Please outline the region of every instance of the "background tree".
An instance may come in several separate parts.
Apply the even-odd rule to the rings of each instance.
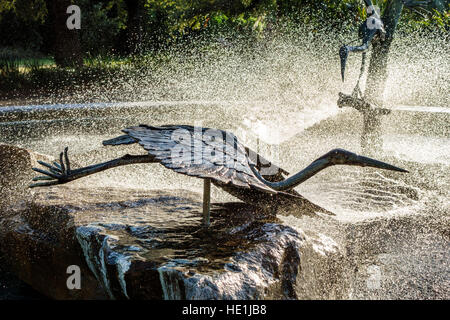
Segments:
[[[50,19],[53,21],[54,41],[53,45],[54,51],[53,49],[55,63],[59,66],[64,67],[72,67],[81,66],[83,63],[83,56],[80,43],[78,31],[77,29],[68,29],[66,23],[69,16],[66,11],[69,6],[73,4],[73,0],[51,0],[49,4],[51,9]]]
[[[19,47],[53,56],[58,66],[73,66],[80,65],[83,57],[102,56],[118,53],[125,55],[145,53],[154,50],[163,50],[176,43],[185,44],[187,40],[208,35],[235,37],[245,37],[249,40],[264,37],[283,24],[284,31],[288,25],[293,30],[301,30],[303,25],[337,34],[349,29],[354,30],[364,19],[365,13],[361,6],[362,0],[184,0],[16,0],[0,0],[0,52],[3,47]],[[441,28],[448,31],[448,13],[433,12],[433,16],[403,14],[399,23],[400,29],[413,28],[424,30]],[[68,15],[65,9],[74,2],[81,7],[82,30],[69,30],[64,26]],[[448,10],[448,0],[433,0],[432,5],[433,9]],[[375,2],[383,7],[389,5],[390,0],[379,0]],[[374,48],[374,60],[378,51]],[[382,74],[382,70],[376,73]]]

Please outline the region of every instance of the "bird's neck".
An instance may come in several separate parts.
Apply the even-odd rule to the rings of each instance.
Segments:
[[[270,182],[264,179],[255,168],[251,168],[255,174],[261,180],[267,185],[273,189],[277,191],[286,191],[290,190],[294,188],[314,175],[318,172],[333,164],[325,158],[320,158],[312,163],[307,167],[299,172],[288,178],[282,181],[278,182]]]

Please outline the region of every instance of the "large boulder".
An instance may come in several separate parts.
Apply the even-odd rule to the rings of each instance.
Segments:
[[[24,149],[9,145],[0,144],[0,209],[4,208],[10,204],[19,200],[24,199],[29,195],[29,191],[26,187],[26,182],[31,180],[32,174],[30,166],[32,162],[32,153]]]
[[[211,227],[206,229],[201,226],[201,204],[199,195],[191,192],[174,190],[170,192],[133,190],[121,190],[105,188],[95,190],[60,186],[37,192],[30,201],[11,208],[0,222],[0,237],[1,249],[15,273],[22,279],[38,290],[53,298],[116,299],[259,299],[263,298],[292,299],[299,298],[298,293],[305,284],[303,271],[311,271],[300,267],[304,255],[308,257],[308,263],[315,263],[310,259],[331,263],[328,274],[319,275],[316,285],[327,284],[322,288],[309,288],[322,293],[329,287],[328,297],[345,297],[342,284],[336,283],[331,287],[324,280],[338,271],[335,260],[341,257],[337,248],[327,247],[315,240],[307,240],[303,233],[277,221],[260,220],[254,208],[238,203],[213,206]],[[66,283],[69,276],[67,270],[72,264],[81,268],[82,282],[80,290],[69,290]],[[319,250],[320,246],[324,246],[325,254]]]

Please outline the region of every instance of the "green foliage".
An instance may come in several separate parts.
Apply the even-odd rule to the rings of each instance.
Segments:
[[[18,0],[8,1],[0,0],[0,47],[12,47],[10,46],[25,48],[37,51],[40,49],[43,43],[43,37],[40,28],[43,24],[48,13],[44,1],[31,1],[27,7],[27,2],[24,0]]]
[[[190,42],[184,40],[195,38],[233,39],[241,37],[247,39],[249,44],[273,32],[290,33],[295,36],[295,32],[332,31],[340,35],[349,30],[353,32],[366,18],[367,14],[361,0],[163,0],[139,0],[139,21],[143,36],[138,39],[138,44],[143,50],[131,57],[117,58],[114,50],[128,45],[127,38],[132,29],[128,17],[128,8],[125,0],[77,0],[76,4],[81,7],[82,28],[79,33],[82,48],[85,55],[84,67],[77,71],[48,67],[53,63],[36,52],[51,50],[49,38],[52,28],[47,5],[51,0],[0,0],[0,89],[27,87],[31,90],[38,86],[45,88],[57,84],[61,86],[98,79],[103,77],[118,76],[123,68],[138,72],[143,68],[167,62],[168,56],[164,49],[171,44],[185,49]],[[418,8],[403,11],[398,27],[398,32],[422,31],[427,32],[443,31],[448,33],[450,24],[450,8],[446,0],[447,11],[437,11],[443,6],[444,0],[435,0],[436,5],[425,10]],[[372,0],[383,11],[390,0]],[[196,48],[200,54],[215,44],[208,43],[201,48]],[[17,48],[28,48],[23,50]]]
[[[81,23],[82,27],[80,31],[80,40],[83,51],[89,56],[101,55],[111,51],[115,44],[115,40],[120,30],[124,28],[126,18],[122,6],[114,6],[117,1],[110,1],[105,4],[103,3],[97,3],[87,0],[78,0],[77,3],[80,7],[81,13]]]
[[[1,77],[8,78],[12,78],[17,77],[20,71],[19,70],[20,64],[18,59],[14,57],[4,56],[6,55],[0,55],[0,73]]]
[[[44,22],[48,12],[45,0],[0,0],[0,20],[2,16],[1,13],[13,12],[23,21],[38,21],[42,23]]]
[[[160,12],[161,21],[167,32],[172,37],[183,36],[188,33],[202,32],[207,29],[218,30],[228,28],[239,30],[251,30],[259,32],[264,28],[266,18],[276,11],[276,0],[264,0],[260,1],[246,0],[211,0],[207,1],[201,0],[146,0],[146,10]]]
[[[27,74],[38,71],[45,65],[49,63],[49,61],[41,56],[36,56],[35,52],[20,49],[8,48],[2,48],[0,51],[0,88],[7,91],[27,87]]]
[[[4,0],[0,2],[0,13],[5,12],[7,12],[14,9],[15,7],[15,1],[17,0]]]
[[[435,9],[433,11],[434,13],[432,17],[431,18],[431,23],[429,24],[434,24],[443,29],[446,29],[448,32],[448,29],[450,25],[450,10],[449,10],[446,12],[440,12]]]
[[[144,35],[139,38],[139,46],[145,49],[165,48],[167,44],[191,36],[196,36],[208,33],[225,33],[257,38],[280,23],[291,28],[298,28],[305,25],[318,29],[328,29],[339,32],[357,27],[367,17],[362,0],[190,0],[139,0],[138,4],[144,13],[140,21]],[[81,7],[82,16],[81,43],[84,52],[92,56],[103,55],[118,47],[127,45],[126,39],[129,28],[127,3],[123,0],[79,0],[75,2]],[[30,47],[34,50],[39,50],[44,46],[49,47],[41,27],[48,19],[49,14],[47,6],[52,1],[46,0],[0,0],[0,46],[9,46],[14,45]],[[448,30],[449,24],[448,10],[444,12],[433,9],[424,15],[422,8],[414,11],[405,10],[399,25],[399,30],[431,30],[435,29]],[[383,9],[390,0],[373,0],[374,3]],[[435,7],[441,8],[445,2],[448,8],[448,1],[436,0]],[[52,29],[46,28],[46,32]]]
[[[426,11],[422,10],[407,10],[402,16],[400,20],[399,25],[400,31],[412,32],[413,31],[434,31],[447,33],[450,29],[450,5],[448,5],[448,10],[441,12],[434,8],[432,8]]]

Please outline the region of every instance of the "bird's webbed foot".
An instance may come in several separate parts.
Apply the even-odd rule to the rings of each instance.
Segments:
[[[60,153],[59,162],[54,161],[52,165],[43,161],[38,161],[39,164],[48,169],[49,170],[45,170],[40,168],[32,168],[32,170],[39,173],[44,174],[43,176],[38,176],[32,179],[32,181],[46,181],[42,182],[34,183],[29,185],[30,188],[62,184],[66,183],[75,179],[75,178],[72,174],[70,163],[68,155],[68,147],[66,147],[63,152]]]

